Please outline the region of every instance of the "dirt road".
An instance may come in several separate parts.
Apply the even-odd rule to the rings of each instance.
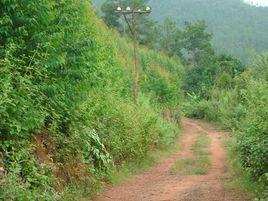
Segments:
[[[224,152],[222,141],[225,134],[213,126],[203,122],[188,119],[184,119],[183,122],[184,130],[184,134],[181,140],[181,150],[176,154],[165,160],[164,160],[147,172],[135,176],[130,182],[112,187],[96,199],[96,201],[113,201],[111,200],[120,201],[244,201],[244,199],[234,197],[225,192],[224,188],[224,184],[226,168],[226,161],[225,150]],[[196,138],[201,133],[205,134],[210,140],[209,153],[210,151],[209,159],[211,167],[207,175],[182,175],[172,174],[170,170],[171,168],[177,161],[189,158],[193,155],[191,147],[193,144]]]

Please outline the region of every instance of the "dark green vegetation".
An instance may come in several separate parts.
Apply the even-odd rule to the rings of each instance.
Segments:
[[[228,160],[227,169],[228,167],[227,178],[228,178],[225,184],[226,189],[231,192],[235,194],[239,194],[246,198],[246,197],[250,198],[254,198],[258,196],[261,197],[262,194],[263,199],[255,199],[257,200],[266,201],[267,195],[268,197],[267,190],[265,193],[265,187],[259,183],[256,179],[253,178],[249,172],[245,171],[243,166],[242,166],[239,158],[237,154],[238,148],[238,146],[236,140],[234,136],[230,136],[232,137],[227,137],[225,140],[225,144],[228,156]]]
[[[13,1],[5,0],[0,2],[0,149],[0,200],[79,200],[93,192],[99,185],[99,181],[109,181],[110,172],[124,163],[144,158],[148,152],[158,148],[165,148],[173,142],[179,131],[180,118],[178,107],[182,99],[181,81],[184,74],[184,70],[178,58],[169,58],[164,54],[142,48],[139,54],[141,70],[140,85],[140,98],[137,105],[133,104],[132,91],[132,58],[133,52],[131,43],[106,27],[101,21],[96,18],[87,0],[50,1],[52,0],[32,1],[21,0]]]
[[[212,45],[212,35],[206,31],[206,23],[202,21],[194,23],[188,22],[183,29],[176,27],[174,21],[168,21],[146,35],[153,39],[155,33],[158,37],[155,43],[138,41],[143,44],[163,50],[163,54],[141,46],[139,53],[140,63],[140,91],[138,105],[134,104],[132,95],[133,61],[133,51],[131,42],[127,37],[123,37],[116,31],[108,29],[104,23],[95,16],[87,0],[68,0],[64,1],[48,0],[37,1],[17,0],[1,0],[0,5],[0,160],[0,200],[78,200],[86,197],[99,187],[101,181],[112,181],[111,173],[121,166],[146,157],[148,153],[158,148],[165,148],[173,142],[177,135],[180,122],[179,108],[183,105],[184,113],[192,118],[203,118],[217,123],[228,129],[232,129],[237,140],[236,151],[242,170],[261,186],[267,185],[268,161],[268,133],[268,54],[257,57],[249,69],[234,57],[223,54],[216,54]],[[188,95],[185,102],[182,87]],[[180,58],[186,68],[186,73],[180,62]],[[264,46],[268,40],[262,39]],[[261,187],[259,197],[263,195]],[[247,28],[250,23],[242,26]]]
[[[256,57],[251,67],[247,67],[237,59],[228,55],[214,53],[211,43],[211,35],[206,32],[204,22],[192,23],[187,23],[183,32],[171,25],[175,23],[171,21],[166,21],[162,26],[165,34],[169,28],[169,33],[175,33],[175,40],[169,40],[173,37],[161,37],[161,39],[169,39],[164,42],[165,45],[171,44],[166,52],[180,56],[185,65],[187,65],[184,86],[185,91],[188,95],[188,101],[185,102],[184,110],[186,115],[193,118],[200,118],[217,123],[227,129],[233,130],[238,142],[237,150],[242,166],[251,176],[263,186],[267,185],[268,161],[268,99],[268,58],[267,53],[260,56]],[[261,196],[260,193],[256,196]]]
[[[124,9],[129,6],[131,6],[134,4],[135,7],[145,9],[148,4],[148,0],[121,0],[119,4],[114,1],[108,0],[107,0],[103,2],[103,3],[100,7],[101,16],[102,16],[104,21],[109,27],[114,28],[120,33],[128,36],[131,37],[131,32],[129,28],[129,25],[132,26],[132,20],[129,14],[125,16],[128,21],[128,25],[124,18],[119,14],[115,12],[115,11],[119,5]],[[138,39],[139,43],[144,45],[151,46],[154,44],[155,38],[155,34],[151,31],[154,29],[155,23],[154,21],[149,19],[146,15],[139,15],[137,19],[137,23],[136,24],[138,33]]]
[[[175,20],[177,24],[181,27],[183,26],[185,21],[189,21],[194,22],[202,20],[206,21],[208,25],[208,31],[214,33],[213,46],[221,53],[225,53],[233,55],[239,58],[244,62],[249,62],[253,53],[260,53],[268,49],[268,8],[256,8],[243,3],[242,0],[179,0],[152,0],[148,2],[153,8],[152,19],[162,23],[168,18]],[[100,7],[103,0],[94,0],[96,7]]]
[[[212,47],[204,44],[211,43],[210,38],[204,38],[204,29],[198,24],[188,29],[190,35],[194,33],[192,38],[197,38],[198,40],[190,40],[193,45],[198,44],[193,41],[197,41],[204,46],[199,45],[196,47],[203,47],[197,53],[197,57],[191,57],[198,59],[190,60],[186,60],[188,65],[185,78],[184,88],[188,94],[188,101],[185,102],[184,110],[186,115],[193,118],[205,119],[218,124],[227,129],[232,130],[237,140],[237,152],[241,165],[247,173],[252,176],[254,181],[259,181],[260,186],[267,186],[268,160],[268,94],[268,57],[267,53],[257,57],[250,67],[243,65],[239,60],[227,55],[219,55],[212,51],[208,51],[207,47]],[[255,195],[261,197],[263,193],[258,193]]]
[[[196,93],[189,94],[188,99],[184,108],[187,116],[194,118],[202,118],[217,123],[227,129],[231,129],[236,137],[237,139],[236,154],[238,154],[239,160],[247,175],[251,175],[254,181],[260,181],[260,185],[267,186],[268,160],[268,107],[268,85],[267,74],[268,64],[267,55],[263,55],[258,58],[256,63],[252,69],[248,69],[238,75],[232,77],[226,70],[213,78],[212,85],[205,87],[205,93],[196,94]],[[261,192],[256,195],[261,197]],[[189,73],[188,76],[192,77]]]
[[[211,165],[208,157],[210,153],[205,150],[209,145],[210,141],[208,137],[204,134],[200,134],[196,137],[194,145],[190,148],[193,152],[193,157],[181,160],[176,162],[176,164],[171,168],[171,172],[174,174],[191,175],[204,175],[208,173],[210,169]]]
[[[164,1],[154,0],[149,3],[151,3],[155,10],[154,19],[163,21],[163,19],[168,18],[175,19],[177,23],[181,26],[183,25],[185,21],[194,21],[205,20],[208,25],[208,31],[213,33],[214,37],[212,43],[218,52],[233,55],[246,62],[250,62],[249,58],[255,52],[260,53],[268,49],[268,8],[256,8],[243,3],[242,0],[182,0],[178,1],[174,0],[168,0]]]

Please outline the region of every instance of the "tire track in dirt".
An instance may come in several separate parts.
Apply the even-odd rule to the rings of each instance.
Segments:
[[[175,154],[158,164],[148,171],[135,176],[132,180],[127,183],[110,187],[106,192],[95,199],[95,201],[113,201],[111,200],[120,201],[245,201],[245,199],[234,197],[226,193],[224,189],[224,184],[226,168],[226,158],[222,143],[225,133],[220,131],[215,127],[204,122],[188,119],[183,119],[184,133],[183,137],[181,139],[181,149],[179,153]],[[170,172],[170,168],[176,163],[176,161],[188,158],[192,156],[191,146],[193,145],[196,137],[201,133],[207,135],[210,139],[211,143],[210,144],[209,150],[211,154],[210,157],[211,169],[209,173],[205,175],[192,175],[188,176],[180,175],[175,175]]]

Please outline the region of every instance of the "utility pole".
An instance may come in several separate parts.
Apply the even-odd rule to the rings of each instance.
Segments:
[[[134,56],[134,75],[133,88],[134,102],[137,103],[138,95],[138,90],[139,74],[138,51],[137,37],[136,22],[136,14],[133,8],[132,13],[132,20],[133,38]]]
[[[133,94],[134,102],[137,103],[138,97],[139,76],[139,67],[138,54],[137,31],[137,17],[138,15],[147,14],[147,15],[151,13],[151,9],[148,5],[145,9],[145,10],[140,9],[136,9],[135,6],[129,7],[129,6],[123,9],[120,7],[119,6],[115,12],[123,15],[126,22],[129,27],[130,31],[132,35],[133,44],[134,50],[134,71],[133,90]],[[130,15],[131,17],[131,26],[128,20],[127,15]]]

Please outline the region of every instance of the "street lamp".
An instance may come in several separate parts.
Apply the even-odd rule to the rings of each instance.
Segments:
[[[142,8],[136,9],[133,5],[132,7],[128,6],[124,8],[118,6],[115,12],[123,15],[126,22],[131,32],[133,40],[134,52],[134,77],[133,88],[134,102],[137,103],[138,96],[138,92],[139,74],[138,57],[138,53],[137,34],[137,19],[136,19],[138,15],[147,14],[148,16],[151,12],[151,7],[147,6],[146,5],[145,9],[140,9]],[[130,21],[132,21],[131,26],[126,16],[129,15],[130,15],[132,20]]]

